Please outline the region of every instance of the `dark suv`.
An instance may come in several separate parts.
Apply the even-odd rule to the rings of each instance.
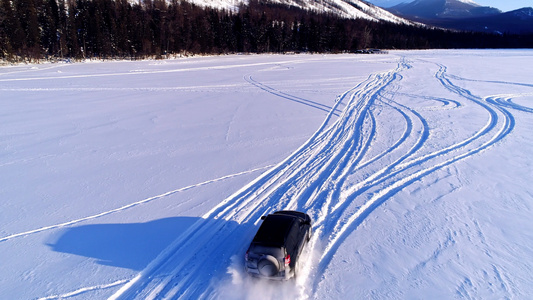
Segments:
[[[245,267],[247,272],[254,277],[285,280],[290,278],[296,275],[298,260],[303,249],[309,240],[312,232],[311,225],[311,218],[305,213],[294,211],[280,211],[261,217],[263,221],[245,255]]]

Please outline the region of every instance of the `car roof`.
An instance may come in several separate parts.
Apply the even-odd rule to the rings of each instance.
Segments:
[[[289,215],[291,216],[300,218],[303,221],[308,220],[309,222],[311,221],[310,217],[306,214],[302,212],[296,211],[285,210],[281,211],[278,211],[273,214],[278,214]]]
[[[293,216],[281,214],[269,214],[264,220],[256,234],[253,240],[253,243],[274,246],[283,246],[288,232],[293,225],[293,223],[298,219]]]

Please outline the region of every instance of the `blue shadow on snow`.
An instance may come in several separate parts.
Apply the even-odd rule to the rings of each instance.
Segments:
[[[102,224],[86,225],[69,228],[52,244],[47,244],[53,251],[78,255],[97,259],[100,264],[136,270],[143,270],[161,252],[200,218],[196,217],[173,217],[142,223],[116,224]]]

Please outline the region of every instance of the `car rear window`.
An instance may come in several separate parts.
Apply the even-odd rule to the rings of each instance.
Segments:
[[[280,246],[284,245],[286,236],[288,231],[292,226],[292,225],[295,220],[293,217],[281,215],[268,215],[263,222],[260,227],[253,240],[254,243],[272,246]]]

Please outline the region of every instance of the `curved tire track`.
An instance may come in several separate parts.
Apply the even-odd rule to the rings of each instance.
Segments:
[[[254,233],[260,216],[277,209],[296,209],[306,211],[313,216],[315,233],[310,244],[323,253],[310,279],[312,291],[316,291],[335,253],[350,234],[378,207],[407,186],[445,167],[488,149],[509,134],[514,128],[515,118],[497,99],[482,99],[452,82],[445,66],[439,65],[433,79],[466,103],[477,105],[487,116],[487,122],[467,138],[422,155],[419,150],[426,146],[430,133],[429,121],[419,112],[395,100],[402,78],[401,73],[413,67],[401,58],[396,69],[386,72],[372,75],[365,81],[344,93],[330,110],[324,122],[308,141],[287,158],[208,212],[156,258],[150,265],[115,294],[113,298],[126,299],[211,298],[216,296],[221,282],[228,279],[225,273],[233,255],[241,255]],[[379,104],[401,116],[400,125],[404,127],[401,135],[388,146],[370,156],[374,141],[380,138],[374,111]],[[321,109],[326,107],[316,106],[314,102],[283,93],[258,82],[249,76],[246,80],[257,87],[275,95]],[[369,173],[366,179],[352,186],[349,177],[364,170]],[[327,126],[338,107],[345,99],[349,99],[345,108],[331,125]],[[464,103],[452,101],[458,107]],[[308,272],[313,266],[305,265]],[[205,280],[208,274],[213,280]],[[386,158],[391,163],[383,163]],[[306,296],[299,291],[301,298]],[[432,99],[443,102],[440,98]]]
[[[300,195],[306,194],[305,190],[314,189],[329,181],[327,175],[348,154],[354,153],[353,145],[361,145],[361,128],[378,91],[382,89],[392,81],[394,72],[372,75],[362,84],[343,93],[330,111],[322,125],[309,140],[285,160],[230,197],[206,214],[162,253],[142,272],[115,294],[113,298],[126,299],[135,297],[144,299],[194,297],[205,295],[214,288],[212,283],[205,282],[203,268],[214,265],[224,266],[215,270],[219,276],[223,273],[232,254],[241,252],[247,241],[241,241],[227,246],[227,240],[234,236],[240,237],[253,235],[255,228],[253,224],[242,225],[250,221],[255,222],[262,215],[275,208],[296,208],[298,201],[286,196],[302,191]],[[330,127],[326,126],[339,104],[351,93],[347,107],[336,122]],[[316,166],[323,166],[319,172],[322,176],[316,176]],[[308,185],[310,179],[319,182]],[[221,265],[221,249],[224,253]],[[200,256],[204,259],[194,259]]]

